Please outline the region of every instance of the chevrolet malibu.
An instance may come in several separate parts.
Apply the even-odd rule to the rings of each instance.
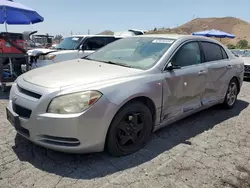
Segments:
[[[223,45],[215,40],[209,38],[187,35],[142,35],[118,40],[81,59],[67,61],[47,66],[30,71],[18,77],[11,89],[9,101],[7,108],[7,118],[15,128],[20,135],[39,145],[59,151],[77,153],[99,152],[105,149],[113,156],[121,156],[130,154],[142,148],[150,138],[151,133],[178,120],[219,103],[229,109],[234,107],[243,82],[244,66],[243,61],[236,57]]]

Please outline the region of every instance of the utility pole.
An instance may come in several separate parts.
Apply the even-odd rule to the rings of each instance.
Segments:
[[[71,37],[73,34],[72,29],[71,31]]]
[[[90,35],[90,29],[88,29],[88,35]]]

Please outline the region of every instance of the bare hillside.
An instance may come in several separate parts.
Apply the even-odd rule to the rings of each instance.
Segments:
[[[198,18],[190,21],[178,27],[171,29],[160,29],[155,31],[151,31],[148,33],[173,33],[186,34],[190,34],[193,32],[210,29],[216,29],[220,30],[236,35],[236,39],[222,39],[222,42],[226,44],[236,44],[239,40],[244,39],[248,40],[250,43],[250,23],[234,17],[225,17],[221,18]]]
[[[97,35],[114,35],[114,32],[109,30],[106,30],[102,32]]]

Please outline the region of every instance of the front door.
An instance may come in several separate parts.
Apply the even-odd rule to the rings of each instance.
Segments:
[[[82,45],[85,47],[84,50],[79,50],[78,56],[79,58],[84,57],[90,54],[95,52],[97,50],[106,45],[106,37],[101,37],[96,36],[88,38],[85,40],[84,41]]]
[[[162,117],[162,121],[170,121],[178,118],[184,115],[192,112],[197,109],[201,107],[201,100],[203,96],[205,89],[206,77],[207,71],[202,62],[201,54],[200,49],[198,42],[189,42],[182,45],[175,54],[171,60],[171,64],[175,66],[180,66],[180,68],[171,70],[166,70],[165,74],[165,78],[163,82],[163,102]]]

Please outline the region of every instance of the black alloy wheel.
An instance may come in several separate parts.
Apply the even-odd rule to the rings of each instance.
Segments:
[[[112,122],[108,133],[107,140],[106,144],[108,152],[113,156],[117,157],[127,155],[135,152],[144,147],[149,138],[152,131],[153,123],[152,119],[152,115],[149,109],[143,104],[139,102],[135,102],[126,105],[117,113]]]

